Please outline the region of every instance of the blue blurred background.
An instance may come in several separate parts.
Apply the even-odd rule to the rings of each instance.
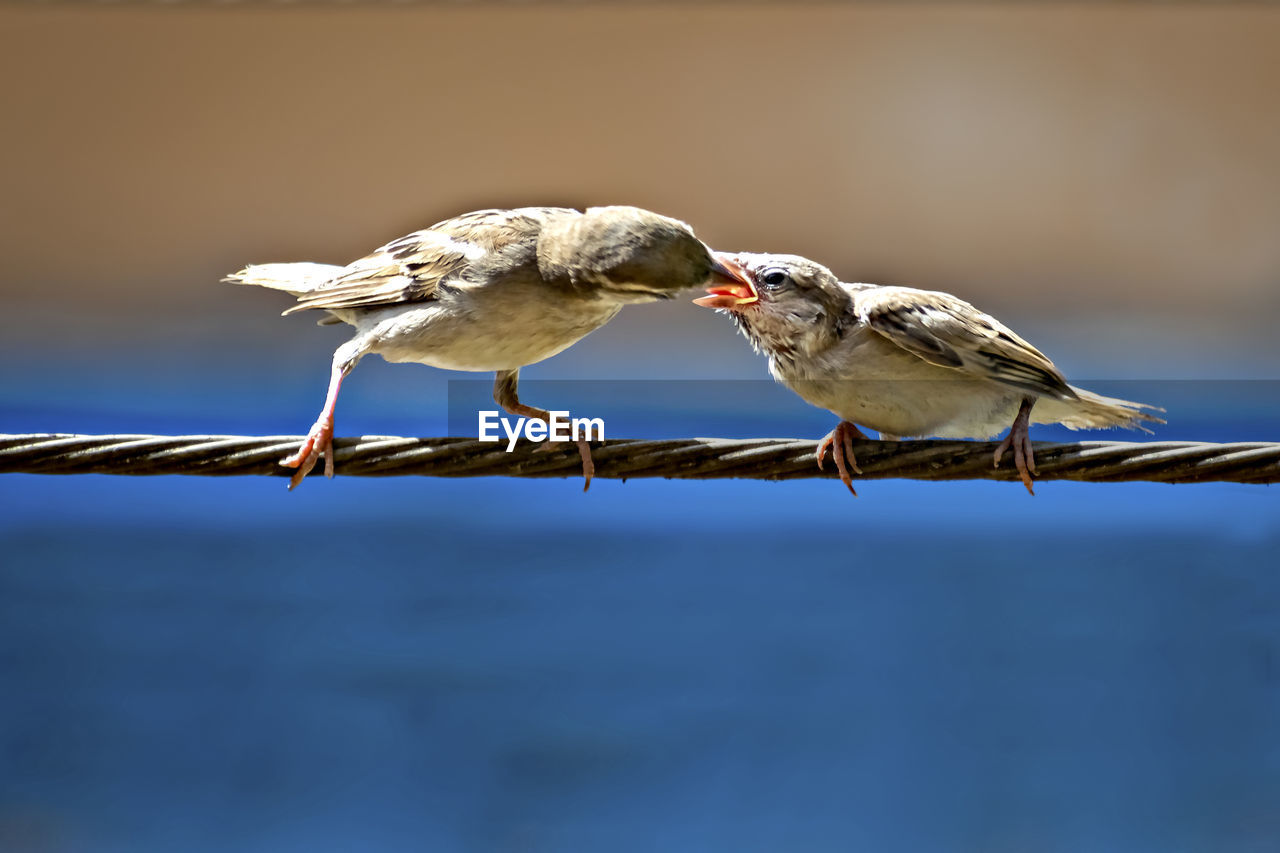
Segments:
[[[864,482],[853,500],[837,482],[596,482],[586,496],[573,481],[312,478],[292,494],[277,480],[3,476],[0,489],[0,850],[879,851],[1275,851],[1280,837],[1280,497],[1266,486],[1041,483],[1033,499],[1014,483]],[[0,429],[9,432],[297,434],[315,417],[340,331],[277,315],[287,297],[217,283],[247,261],[348,261],[397,234],[487,205],[635,203],[687,219],[718,249],[801,251],[848,278],[951,290],[999,316],[1051,355],[1077,383],[1169,409],[1159,440],[1275,440],[1280,431],[1276,325],[1280,319],[1279,10],[1260,4],[702,5],[596,4],[110,8],[70,5],[0,8],[0,105],[11,129],[0,165]],[[724,317],[677,304],[634,307],[566,353],[526,371],[525,399],[605,417],[610,436],[822,436],[835,420],[777,387]],[[463,435],[490,379],[368,360],[347,381],[337,415],[340,434]],[[1037,427],[1040,440],[1080,437]]]

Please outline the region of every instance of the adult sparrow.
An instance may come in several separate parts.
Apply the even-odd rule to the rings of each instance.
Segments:
[[[356,335],[335,351],[327,397],[320,415],[297,451],[279,464],[296,469],[289,486],[296,487],[324,454],[326,476],[333,476],[333,413],[342,381],[364,355],[376,352],[389,362],[417,362],[453,370],[495,372],[494,400],[511,414],[547,420],[549,412],[520,402],[517,392],[519,368],[555,355],[611,319],[626,304],[671,298],[683,290],[714,282],[741,290],[750,288],[731,262],[717,260],[686,223],[635,207],[613,206],[578,210],[547,207],[473,211],[402,237],[343,267],[316,263],[281,263],[250,266],[224,280],[286,291],[298,299],[284,314],[313,309],[327,312],[321,324],[343,322],[356,328]],[[578,439],[586,490],[594,473],[589,445]]]
[[[859,473],[851,439],[866,437],[855,424],[878,430],[884,439],[934,437],[991,439],[1011,423],[1010,433],[997,447],[993,460],[996,467],[1010,448],[1022,482],[1031,494],[1035,463],[1028,431],[1029,423],[1060,423],[1072,429],[1122,427],[1146,430],[1141,424],[1165,422],[1142,410],[1154,407],[1101,396],[1070,385],[1049,359],[999,321],[951,294],[904,287],[841,283],[829,269],[801,256],[773,254],[716,255],[725,264],[742,268],[752,284],[748,292],[735,282],[708,287],[710,295],[694,300],[697,305],[727,311],[756,350],[767,355],[770,374],[809,402],[834,413],[843,420],[817,447],[819,468],[830,450],[843,483],[854,492],[849,468]]]

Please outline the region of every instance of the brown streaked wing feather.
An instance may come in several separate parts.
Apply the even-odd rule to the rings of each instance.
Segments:
[[[528,207],[512,209],[490,209],[475,211],[436,223],[427,230],[443,233],[455,240],[475,244],[491,251],[500,249],[512,242],[536,234],[550,218],[567,215],[580,216],[578,211],[568,208],[542,207]]]
[[[1072,399],[1076,396],[1052,362],[1035,348],[997,320],[950,294],[899,287],[880,287],[859,291],[855,297],[856,312],[871,328],[902,348],[932,364],[965,371],[1024,390],[1061,399]]]
[[[287,313],[311,309],[340,309],[373,306],[430,299],[438,282],[466,263],[465,247],[458,245],[443,235],[428,230],[406,235],[347,266],[343,271],[318,289],[301,295]]]
[[[354,262],[320,288],[299,297],[298,302],[284,313],[313,309],[346,309],[432,300],[440,283],[459,273],[473,260],[475,254],[498,251],[514,242],[534,236],[549,216],[577,212],[559,208],[525,208],[514,210],[481,210],[440,222],[428,229],[411,233],[392,241],[365,257]]]

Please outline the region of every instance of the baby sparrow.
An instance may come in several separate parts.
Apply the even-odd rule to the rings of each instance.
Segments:
[[[1101,396],[1069,385],[1048,358],[990,315],[949,294],[904,287],[841,283],[829,269],[803,257],[778,254],[716,255],[724,263],[740,266],[752,283],[748,290],[733,282],[707,287],[710,295],[694,300],[697,305],[728,311],[754,348],[768,356],[770,374],[809,402],[834,413],[843,421],[818,445],[817,458],[820,469],[830,449],[843,482],[853,492],[849,468],[858,473],[851,439],[865,437],[855,423],[878,430],[885,439],[929,437],[989,439],[1012,423],[1009,434],[995,450],[995,466],[1010,448],[1023,484],[1031,494],[1035,463],[1028,431],[1029,423],[1060,423],[1072,429],[1122,427],[1146,430],[1141,424],[1165,422],[1141,410],[1155,407]]]
[[[312,309],[328,312],[320,324],[343,322],[356,328],[356,335],[335,351],[327,397],[321,414],[296,452],[279,464],[297,469],[289,484],[294,489],[324,453],[326,476],[333,476],[333,413],[342,381],[364,355],[375,352],[390,362],[417,362],[453,370],[495,372],[494,400],[511,414],[548,420],[548,412],[522,403],[517,396],[518,369],[557,354],[611,319],[626,304],[671,298],[681,291],[714,281],[744,287],[742,274],[716,258],[685,223],[636,207],[614,206],[579,210],[544,207],[477,211],[446,220],[393,241],[344,267],[314,263],[281,263],[250,266],[224,280],[290,292],[298,301],[283,314]],[[594,471],[588,444],[578,439],[586,490]]]

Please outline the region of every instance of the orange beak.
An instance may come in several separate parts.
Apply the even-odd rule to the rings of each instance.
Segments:
[[[734,310],[757,301],[759,297],[749,273],[729,255],[722,253],[714,253],[713,279],[714,283],[707,287],[708,296],[692,300],[694,304],[708,308]]]

